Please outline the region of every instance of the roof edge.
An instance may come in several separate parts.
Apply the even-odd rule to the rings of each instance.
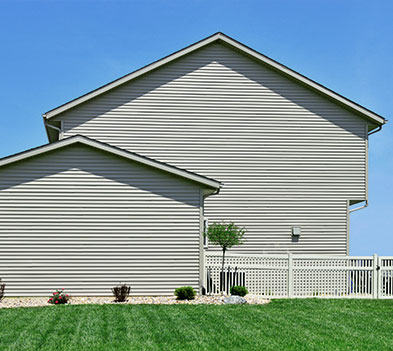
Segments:
[[[266,56],[221,32],[217,32],[199,41],[132,72],[121,77],[85,94],[55,108],[50,110],[43,114],[44,119],[49,119],[61,113],[78,105],[142,75],[147,73],[213,42],[219,40],[258,60],[262,63],[279,72],[318,92],[357,113],[379,125],[384,125],[387,121],[385,118],[370,110],[345,97],[301,74],[278,62]]]
[[[76,98],[69,101],[42,114],[43,118],[49,119],[75,106],[80,104],[116,87],[153,70],[189,53],[214,41],[225,35],[219,31],[209,36],[174,52],[166,56],[129,73],[118,78],[108,83],[90,91]]]
[[[145,156],[116,147],[100,141],[83,136],[78,134],[55,142],[46,144],[8,156],[0,159],[0,167],[20,161],[73,144],[80,143],[84,145],[90,146],[96,149],[110,153],[150,167],[181,177],[214,189],[221,189],[222,183],[214,179],[186,170],[177,167]]]

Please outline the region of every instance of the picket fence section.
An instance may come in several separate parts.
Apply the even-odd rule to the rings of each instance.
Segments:
[[[311,297],[330,298],[393,298],[393,257],[381,256],[337,256],[315,255],[297,255],[293,254],[277,255],[254,255],[227,253],[225,260],[224,273],[222,273],[222,252],[205,252],[205,275],[204,288],[206,294],[217,294],[223,291],[228,294],[232,285],[245,285],[251,294],[274,298],[307,298]]]
[[[379,259],[379,265],[380,271],[379,269],[378,279],[379,293],[378,298],[388,299],[393,297],[393,257],[389,256],[380,256]]]

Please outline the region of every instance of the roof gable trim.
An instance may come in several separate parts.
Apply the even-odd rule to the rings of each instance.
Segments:
[[[47,112],[43,115],[45,119],[49,119],[65,111],[108,91],[129,81],[151,71],[192,52],[215,41],[221,41],[252,57],[283,74],[297,81],[322,94],[368,119],[379,125],[385,124],[386,120],[381,116],[348,99],[341,95],[306,77],[268,57],[252,49],[220,32],[218,32],[202,40],[163,58],[122,77],[60,106]]]
[[[179,168],[147,157],[115,147],[105,143],[85,137],[80,135],[76,135],[53,143],[46,144],[42,146],[0,159],[0,167],[29,158],[64,147],[72,144],[79,143],[125,158],[156,169],[193,181],[213,189],[220,189],[222,185],[221,183],[213,179],[185,170]]]

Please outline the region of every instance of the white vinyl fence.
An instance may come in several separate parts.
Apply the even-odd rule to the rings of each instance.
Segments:
[[[299,255],[292,254],[282,255],[253,255],[230,253],[226,253],[224,274],[221,273],[222,253],[218,252],[205,252],[205,274],[204,289],[207,294],[218,294],[222,290],[228,294],[232,285],[241,285],[246,286],[250,294],[260,295],[275,298],[306,298],[310,297],[333,298],[393,298],[393,257],[365,256],[353,256]]]

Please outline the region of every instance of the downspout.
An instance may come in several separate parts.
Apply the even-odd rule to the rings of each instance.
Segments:
[[[61,124],[61,128],[59,128],[46,122],[44,122],[46,127],[48,127],[58,131],[59,134],[58,138],[61,139],[62,137],[63,132],[62,127],[62,121]]]
[[[220,192],[221,188],[218,188],[215,192],[209,195],[210,196],[218,195]]]
[[[351,213],[365,208],[368,207],[368,199],[366,199],[365,202],[365,204],[356,208],[352,209],[349,210],[349,213]],[[379,126],[375,129],[371,131],[366,135],[369,136],[381,130],[382,129],[382,125]]]
[[[205,263],[206,265],[205,256],[205,246],[203,241],[202,244],[200,247],[200,254],[202,265],[201,269],[200,288],[200,293],[202,294],[206,294],[207,292],[207,274],[205,271]],[[211,194],[207,195],[203,194],[202,197],[203,204],[205,203],[204,202],[207,197],[219,194],[220,192],[221,187]],[[203,227],[205,222],[204,217],[204,205],[202,210],[201,217],[202,219],[203,217]],[[205,237],[205,233],[203,233],[203,238],[202,241]]]
[[[368,137],[369,136],[381,130],[382,129],[382,125],[373,130],[368,133]]]
[[[365,200],[365,204],[362,206],[356,207],[358,208],[351,209],[350,208],[349,213],[353,213],[352,212],[360,210],[365,208],[368,207],[368,200]]]
[[[220,193],[221,187],[219,188],[214,192],[210,194],[203,194],[203,200],[204,200],[208,197],[212,196],[217,195]]]

